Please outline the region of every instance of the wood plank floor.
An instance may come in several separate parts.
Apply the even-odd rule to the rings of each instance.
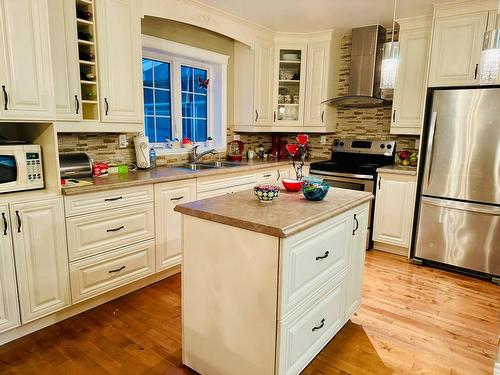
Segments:
[[[338,334],[305,370],[305,374],[492,374],[500,326],[500,287],[487,282],[434,269],[410,265],[404,258],[373,251],[367,254],[365,283],[362,306],[354,318]],[[35,333],[0,347],[0,374],[194,374],[190,370],[181,366],[180,276],[177,275]]]

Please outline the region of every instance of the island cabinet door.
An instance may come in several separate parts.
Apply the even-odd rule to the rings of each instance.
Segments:
[[[181,181],[179,182],[168,182],[155,185],[155,206],[156,210],[155,214],[156,236],[156,270],[157,272],[174,266],[180,264],[181,260],[182,245],[181,241],[182,237],[182,218],[180,213],[174,212],[175,205],[187,203],[196,199],[196,183],[193,181]]]
[[[365,204],[352,211],[352,226],[353,224],[352,234],[351,249],[349,253],[349,266],[347,288],[346,321],[354,314],[361,304],[361,294],[362,294],[365,259],[367,235],[367,226],[369,210],[369,205]]]

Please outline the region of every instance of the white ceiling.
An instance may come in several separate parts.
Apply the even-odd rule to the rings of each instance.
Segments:
[[[200,2],[248,20],[276,31],[303,32],[309,32],[330,29],[344,30],[372,24],[391,25],[392,19],[394,0],[199,0]],[[395,18],[432,14],[432,5],[441,2],[446,2],[451,0],[398,0],[397,14]]]

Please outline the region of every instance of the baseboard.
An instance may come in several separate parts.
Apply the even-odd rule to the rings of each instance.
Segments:
[[[493,375],[500,375],[500,364],[498,361],[495,365]]]
[[[69,318],[120,297],[174,275],[180,272],[180,265],[168,269],[123,286],[88,300],[77,303],[55,313],[5,332],[0,334],[0,345],[4,344]]]
[[[409,255],[409,250],[408,248],[390,244],[374,241],[373,244],[373,249],[382,251],[402,256],[408,257]]]

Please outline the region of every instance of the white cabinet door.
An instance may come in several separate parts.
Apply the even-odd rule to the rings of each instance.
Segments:
[[[488,11],[469,14],[440,17],[435,18],[432,42],[429,81],[429,86],[433,87],[440,86],[454,86],[478,84],[478,70],[483,38],[483,34],[486,30],[488,18]]]
[[[196,182],[192,181],[182,181],[178,182],[155,184],[155,204],[156,210],[155,214],[156,232],[156,272],[166,269],[181,263],[181,258],[182,246],[181,242],[182,236],[182,215],[174,211],[175,205],[186,203],[196,199]]]
[[[259,39],[256,40],[254,56],[255,56],[254,79],[254,123],[258,125],[271,125],[274,120],[273,108],[274,74],[274,46],[272,42]]]
[[[96,2],[98,51],[99,60],[98,64],[100,76],[101,118],[102,122],[120,122],[143,123],[141,67],[141,38],[139,1],[130,0],[101,0]]]
[[[11,221],[13,225],[12,231],[15,254],[15,259],[18,281],[19,298],[21,310],[21,317],[23,324],[54,312],[63,308],[71,303],[70,296],[67,247],[66,243],[64,214],[62,197],[35,202],[12,204],[10,208]]]
[[[413,219],[413,213],[416,191],[416,176],[381,173],[378,178],[378,189],[376,193],[374,223],[373,240],[376,241],[403,247],[408,247],[409,245]]]
[[[367,234],[367,228],[369,208],[369,203],[355,209],[352,220],[353,224],[352,235],[351,248],[349,252],[349,267],[347,287],[346,320],[347,320],[355,313],[361,304],[361,298],[363,286],[366,248]]]
[[[326,121],[325,114],[325,105],[320,103],[327,99],[328,77],[330,49],[330,42],[324,42],[308,43],[307,52],[306,94],[304,116],[304,126],[324,126]]]
[[[47,4],[45,0],[0,0],[0,104],[0,120],[27,121],[50,120],[55,118],[53,83],[50,50]]]
[[[49,0],[49,21],[52,61],[54,80],[54,93],[55,99],[56,119],[70,121],[79,121],[82,117],[80,79],[80,74],[78,58],[78,51],[76,13],[76,3],[73,1],[61,0]]]
[[[0,266],[0,333],[20,325],[19,309],[17,291],[13,252],[12,243],[9,213],[7,205],[0,205]]]
[[[398,75],[394,91],[392,120],[391,125],[391,134],[408,134],[419,135],[423,121],[426,93],[427,66],[428,54],[431,32],[431,25],[430,18],[419,17],[413,21],[402,21],[399,37],[400,51],[400,58]]]

